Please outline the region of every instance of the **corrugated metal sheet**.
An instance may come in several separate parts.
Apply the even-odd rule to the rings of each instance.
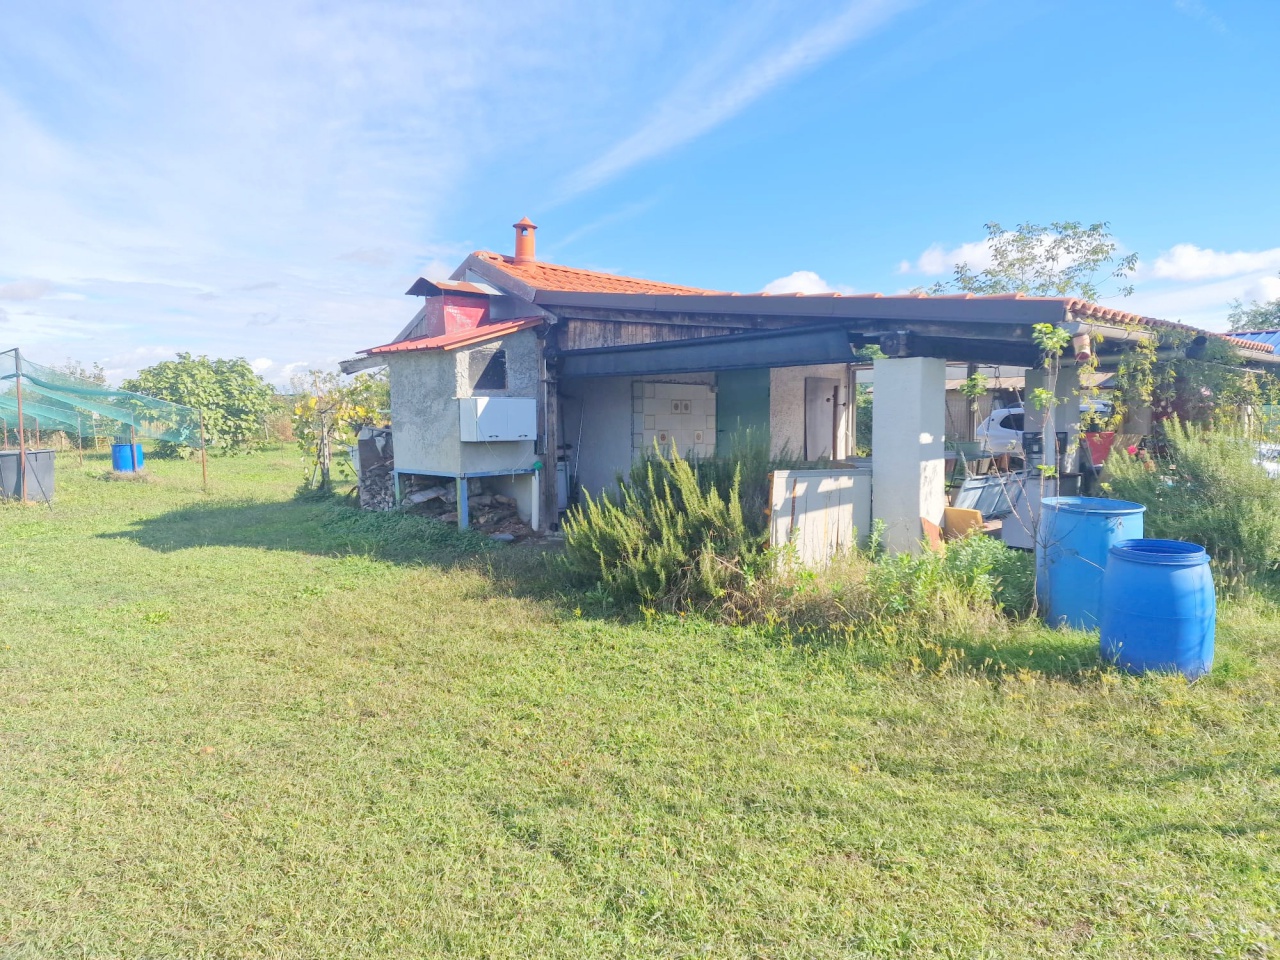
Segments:
[[[804,567],[820,567],[829,564],[834,557],[867,540],[871,525],[871,470],[844,468],[781,470],[772,473],[771,491],[770,542],[775,547],[793,545],[796,561]]]
[[[1270,346],[1279,353],[1280,351],[1280,330],[1267,330],[1265,331],[1258,331],[1244,332],[1233,334],[1234,338],[1248,340],[1257,343]]]

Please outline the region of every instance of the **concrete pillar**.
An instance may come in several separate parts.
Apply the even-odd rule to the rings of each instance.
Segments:
[[[1072,474],[1079,473],[1081,415],[1080,410],[1081,391],[1078,365],[1072,364],[1060,367],[1054,391],[1056,404],[1054,410],[1055,432],[1066,433],[1065,446],[1058,455],[1065,460],[1065,472]]]
[[[945,468],[944,453],[946,366],[942,359],[913,357],[874,360],[872,519],[884,524],[883,544],[891,552],[920,551],[924,535],[921,517],[940,526],[945,506]]]
[[[1023,396],[1024,418],[1024,432],[1041,432],[1045,439],[1045,463],[1053,463],[1053,433],[1054,427],[1051,421],[1052,411],[1050,406],[1036,407],[1035,400],[1037,390],[1050,388],[1050,378],[1048,372],[1042,367],[1026,369]]]
[[[1143,436],[1150,436],[1152,432],[1152,411],[1149,401],[1135,400],[1126,409],[1123,422],[1119,432],[1126,434],[1133,434]]]

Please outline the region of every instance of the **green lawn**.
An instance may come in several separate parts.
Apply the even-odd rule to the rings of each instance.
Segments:
[[[1217,672],[1193,688],[1173,679],[1134,680],[1102,670],[1058,677],[1032,669],[918,674],[847,649],[796,647],[744,630],[670,618],[633,622],[604,615],[589,598],[548,599],[546,562],[507,547],[473,555],[476,542],[409,518],[364,516],[333,502],[292,498],[302,466],[284,450],[211,464],[212,493],[201,494],[198,464],[152,463],[152,483],[109,482],[63,455],[56,508],[0,506],[0,956],[9,957],[1078,957],[1268,957],[1280,947],[1280,612],[1264,600],[1223,606]],[[1018,642],[1089,654],[1089,638],[1025,631]],[[1009,662],[1039,663],[1033,650],[1008,649]]]

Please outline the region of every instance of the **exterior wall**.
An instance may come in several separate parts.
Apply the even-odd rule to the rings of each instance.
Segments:
[[[562,442],[571,446],[568,453],[570,474],[576,473],[580,487],[594,496],[615,486],[617,476],[629,470],[633,456],[631,427],[633,414],[631,378],[594,378],[582,380],[566,380],[561,382]]]
[[[714,373],[642,378],[597,378],[561,381],[562,442],[570,445],[569,456],[570,474],[575,474],[580,488],[594,496],[616,486],[617,477],[628,472],[635,458],[650,449],[654,440],[674,436],[684,453],[691,449],[702,457],[713,454],[715,441]],[[685,400],[691,405],[687,413],[672,412],[671,403]],[[694,440],[695,432],[704,432],[701,444]]]
[[[452,352],[456,359],[454,367],[453,397],[498,396],[537,398],[539,382],[539,340],[533,331],[521,331],[507,337]],[[461,471],[466,473],[529,468],[538,460],[534,441],[461,443]],[[506,350],[507,390],[478,390],[473,389],[471,358],[473,354],[492,354],[497,348]],[[459,429],[456,401],[453,405],[451,428],[455,436]]]
[[[711,382],[666,382],[637,379],[632,381],[632,450],[634,458],[644,456],[656,446],[666,451],[673,443],[682,456],[708,457],[714,455],[716,436],[716,397]]]
[[[462,459],[455,374],[456,354],[443,351],[419,351],[388,355],[392,423],[395,451],[395,466],[397,470],[452,476],[459,474]]]
[[[507,389],[503,391],[482,391],[478,394],[536,398],[539,379],[538,339],[532,331],[522,331],[505,338],[458,351],[421,351],[388,355],[396,470],[455,477],[462,472],[479,472],[530,467],[536,461],[534,442],[462,443],[459,437],[459,397],[472,397],[471,356],[475,351],[507,350]]]
[[[851,395],[849,366],[842,363],[799,367],[773,368],[770,375],[770,442],[773,456],[803,457],[805,448],[805,378],[829,378],[839,381],[839,411],[837,415],[837,425],[839,444],[835,459],[847,458],[852,452],[850,434],[853,422],[850,404]]]

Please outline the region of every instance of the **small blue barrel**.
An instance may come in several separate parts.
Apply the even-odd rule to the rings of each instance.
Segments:
[[[1104,581],[1100,650],[1103,658],[1134,674],[1149,671],[1179,672],[1192,681],[1207,673],[1212,666],[1216,623],[1216,596],[1207,552],[1202,546],[1178,541],[1151,539],[1136,539],[1119,542],[1111,548]]]
[[[1087,497],[1045,497],[1042,501],[1041,517],[1036,537],[1037,599],[1047,622],[1054,625],[1064,624],[1079,629],[1097,629],[1101,615],[1103,577],[1108,561],[1108,552],[1116,542],[1143,536],[1145,506],[1127,501]]]
[[[143,467],[145,461],[142,444],[114,443],[112,447],[112,467],[115,472],[132,472]]]

